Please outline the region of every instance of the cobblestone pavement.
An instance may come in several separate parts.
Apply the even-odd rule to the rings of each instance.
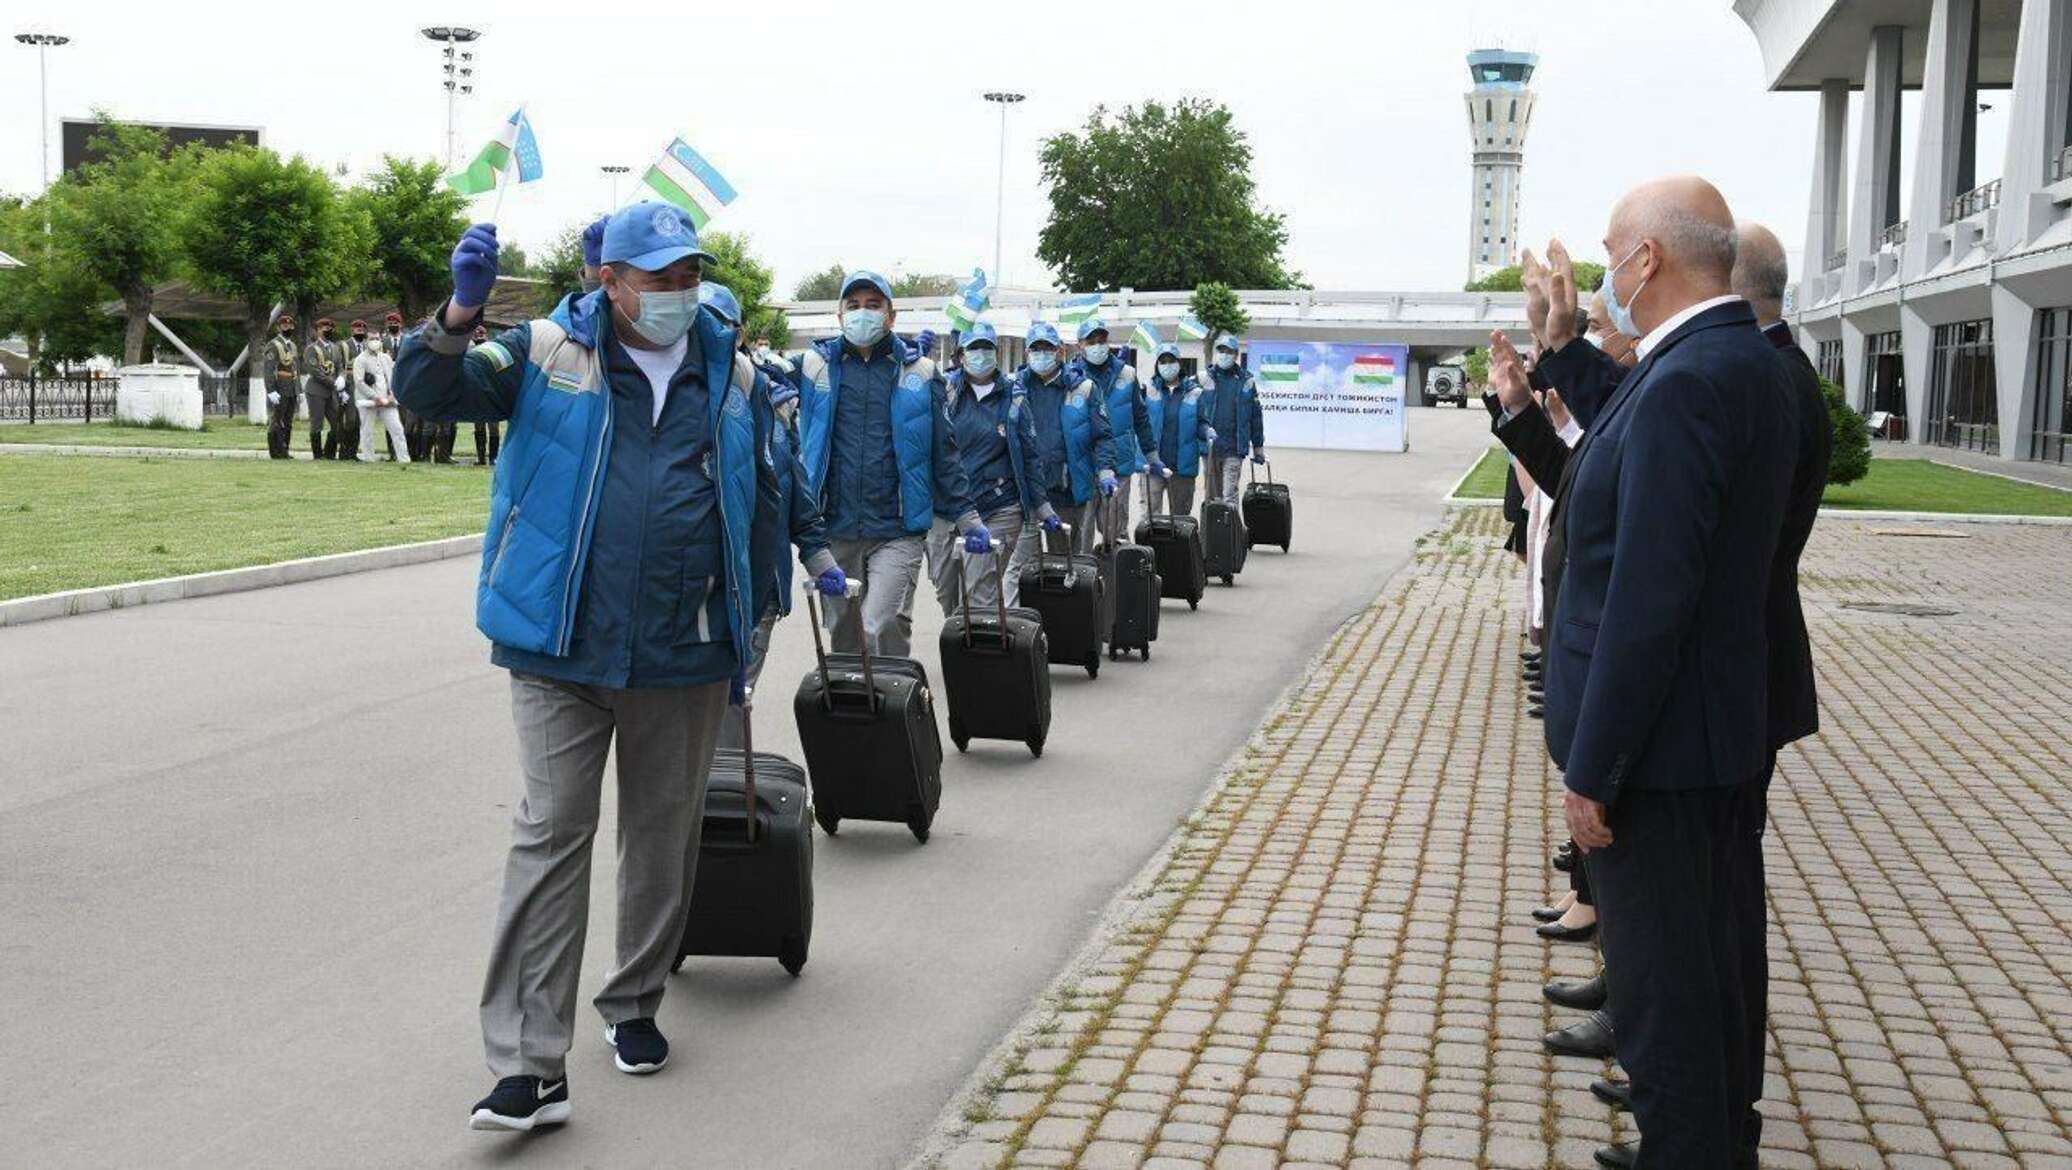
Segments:
[[[921,1155],[922,1165],[1240,1170],[1255,1167],[1589,1167],[1594,1146],[1632,1131],[1586,1092],[1599,1064],[1545,1054],[1539,1037],[1573,1018],[1542,1002],[1543,981],[1590,974],[1593,951],[1535,938],[1527,912],[1562,888],[1546,857],[1563,834],[1538,724],[1521,712],[1517,563],[1501,553],[1496,509],[1462,509],[1372,606],[1345,625],[1057,987]],[[2072,705],[2072,529],[1822,520],[1806,559],[1805,588],[1823,689],[1823,735],[1786,752],[1771,803],[1771,1037],[1765,1167],[2072,1167],[2072,754],[2064,730]],[[1913,617],[1844,606],[1926,602],[1956,613]]]

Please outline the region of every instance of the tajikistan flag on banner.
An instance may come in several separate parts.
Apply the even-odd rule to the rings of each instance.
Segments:
[[[1155,330],[1148,322],[1138,321],[1131,337],[1130,345],[1146,353],[1155,353],[1160,342]]]
[[[1181,341],[1198,341],[1205,340],[1208,336],[1208,329],[1194,317],[1190,315],[1183,315],[1180,319],[1178,325],[1178,336]]]
[[[970,331],[989,305],[990,289],[983,269],[973,268],[972,279],[960,286],[959,291],[947,300],[944,310],[953,328],[961,332]]]
[[[1081,322],[1095,315],[1102,299],[1102,294],[1098,293],[1068,295],[1061,300],[1058,311],[1058,324],[1075,326]]]
[[[703,230],[713,214],[737,198],[737,190],[702,156],[678,136],[643,176],[643,182],[655,195],[685,211],[696,229]]]
[[[466,196],[480,195],[496,189],[515,165],[518,184],[534,182],[544,176],[539,148],[530,123],[522,106],[502,126],[496,138],[484,146],[466,169],[447,176],[446,181],[451,188]]]
[[[1350,379],[1356,387],[1378,388],[1390,385],[1395,381],[1396,371],[1394,357],[1387,355],[1360,355],[1355,357],[1349,371]]]
[[[1256,377],[1263,382],[1294,384],[1299,381],[1299,357],[1295,353],[1260,353],[1256,358]]]

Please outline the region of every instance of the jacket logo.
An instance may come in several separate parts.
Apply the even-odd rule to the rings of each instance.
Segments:
[[[552,370],[547,375],[546,384],[548,388],[569,392],[580,392],[582,388],[582,379],[579,373],[563,370]]]

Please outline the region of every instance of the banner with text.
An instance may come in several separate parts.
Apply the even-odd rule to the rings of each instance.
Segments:
[[[1392,344],[1328,344],[1256,340],[1249,343],[1250,368],[1257,379],[1269,449],[1280,447],[1401,452],[1407,449],[1405,394],[1409,368],[1408,346]]]

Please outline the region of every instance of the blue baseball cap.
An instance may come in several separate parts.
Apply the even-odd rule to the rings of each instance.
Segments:
[[[624,263],[644,271],[659,271],[688,255],[708,262],[712,257],[700,248],[695,227],[688,214],[673,205],[652,201],[643,201],[623,208],[612,214],[606,225],[600,255],[600,263]]]
[[[1108,328],[1099,316],[1089,316],[1078,325],[1076,337],[1079,342],[1083,343],[1095,332],[1106,332]]]
[[[1220,350],[1227,350],[1236,353],[1240,348],[1238,339],[1229,332],[1223,332],[1218,335],[1214,343],[1214,348]]]
[[[1157,357],[1161,358],[1170,356],[1178,358],[1180,354],[1178,344],[1171,342],[1165,342],[1158,346],[1156,352]]]
[[[845,275],[838,299],[845,298],[857,285],[867,285],[878,291],[889,303],[894,299],[891,286],[884,277],[875,272],[867,270],[855,270]]]
[[[987,322],[976,322],[962,337],[961,346],[966,349],[978,344],[984,344],[997,348],[998,342],[997,331],[993,325]]]
[[[1031,323],[1025,338],[1026,345],[1032,346],[1045,341],[1055,347],[1062,345],[1057,329],[1051,323],[1039,320]]]
[[[735,295],[730,288],[717,282],[705,281],[700,284],[700,303],[711,309],[729,325],[738,327],[743,321],[742,309]]]

